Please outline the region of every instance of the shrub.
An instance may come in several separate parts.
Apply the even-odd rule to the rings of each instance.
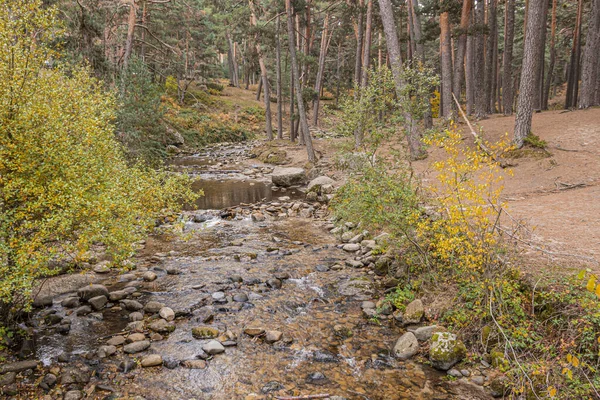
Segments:
[[[114,116],[115,98],[83,68],[74,68],[68,72],[61,68],[46,69],[46,62],[53,53],[48,44],[60,35],[55,8],[43,8],[41,0],[0,0],[0,121],[0,318],[5,319],[30,302],[32,285],[37,278],[58,273],[50,267],[49,260],[68,257],[81,260],[92,243],[103,243],[117,265],[132,254],[134,245],[153,225],[163,209],[175,209],[186,200],[191,200],[194,196],[188,188],[188,178],[150,170],[140,165],[128,166],[122,147],[114,138],[111,122]]]

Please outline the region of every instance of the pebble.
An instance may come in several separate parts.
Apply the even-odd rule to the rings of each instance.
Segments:
[[[66,392],[63,398],[63,400],[79,400],[83,398],[83,395],[81,391],[77,390],[71,390],[67,392]]]
[[[199,359],[196,359],[192,360],[187,360],[183,361],[182,365],[186,368],[191,369],[204,369],[208,366],[207,365],[206,361]]]
[[[159,313],[160,317],[167,321],[173,321],[175,318],[175,314],[173,310],[171,308],[167,307],[164,307],[160,309]]]
[[[142,279],[147,282],[151,282],[157,279],[157,275],[154,273],[150,271],[148,271],[142,274]]]
[[[123,350],[125,353],[132,354],[138,353],[143,351],[149,348],[151,343],[147,340],[142,340],[144,341],[139,341],[128,344],[124,346]]]
[[[93,307],[94,310],[100,310],[107,304],[108,300],[106,296],[102,295],[88,299],[88,303]]]
[[[225,299],[225,293],[220,291],[218,292],[213,292],[211,296],[213,300],[217,301],[221,301]]]
[[[203,351],[210,355],[213,355],[223,353],[225,350],[224,346],[219,342],[215,340],[212,340],[202,346]]]
[[[116,346],[112,345],[107,345],[105,346],[100,346],[98,350],[97,351],[97,356],[100,358],[105,358],[110,356],[116,353],[118,351],[117,350]]]
[[[456,378],[461,378],[463,376],[461,372],[459,370],[455,369],[451,369],[446,373],[449,375]]]
[[[157,301],[150,301],[143,307],[145,311],[149,313],[157,313],[165,306],[164,304]]]
[[[128,336],[126,340],[127,343],[132,343],[142,341],[146,339],[145,335],[142,333],[133,333]]]
[[[157,354],[154,354],[143,357],[141,361],[141,366],[144,367],[150,367],[162,365],[163,361],[161,356]]]
[[[244,293],[238,293],[233,296],[233,300],[236,302],[247,302],[248,300],[248,296]]]
[[[143,319],[143,314],[140,312],[134,312],[129,314],[129,320],[133,322],[138,321],[142,321]]]
[[[144,306],[139,302],[135,300],[121,300],[120,305],[121,303],[122,307],[129,311],[138,311],[144,308]]]
[[[483,386],[485,381],[485,378],[482,376],[475,376],[471,378],[471,381],[476,384],[480,386]]]
[[[122,345],[124,344],[126,340],[124,336],[119,335],[112,338],[107,341],[107,345],[112,346],[117,346]]]
[[[277,342],[282,339],[283,333],[279,331],[269,330],[271,331],[266,331],[265,340],[268,343],[273,343]]]

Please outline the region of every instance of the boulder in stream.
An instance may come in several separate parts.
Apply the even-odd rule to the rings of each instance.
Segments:
[[[463,359],[466,355],[466,346],[459,340],[458,340],[456,335],[449,332],[439,332],[433,334],[430,347],[429,358],[433,367],[437,369],[446,371]]]
[[[296,185],[302,185],[306,180],[306,172],[301,168],[275,168],[272,174],[272,184],[282,187],[288,187]]]

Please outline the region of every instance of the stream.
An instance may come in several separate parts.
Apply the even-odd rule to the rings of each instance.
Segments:
[[[365,318],[360,307],[363,301],[376,301],[379,296],[381,279],[365,269],[346,267],[347,256],[329,230],[332,225],[325,205],[304,202],[301,189],[273,189],[268,177],[272,167],[254,164],[244,156],[244,147],[237,146],[219,148],[209,155],[201,154],[173,160],[172,167],[200,178],[194,185],[206,195],[184,214],[186,219],[182,234],[176,235],[164,230],[143,242],[134,260],[137,268],[130,272],[98,271],[59,277],[48,287],[56,293],[51,306],[34,314],[36,329],[35,355],[46,367],[59,373],[87,374],[87,378],[74,378],[49,392],[47,399],[62,399],[69,389],[83,390],[89,398],[129,398],[155,400],[198,399],[267,399],[285,396],[329,394],[331,399],[443,399],[458,398],[439,372],[421,364],[397,361],[390,351],[403,330],[390,318],[378,324]],[[76,289],[90,283],[103,284],[111,293],[127,291],[127,299],[145,305],[144,320],[131,323],[135,304],[112,301],[98,311],[84,313],[68,304]],[[103,346],[133,337],[131,330],[140,332],[150,348],[126,355],[121,344],[115,344],[116,352]],[[195,327],[207,332],[212,328],[225,351],[211,355],[202,349],[211,339],[198,339],[191,333]],[[152,301],[173,309],[176,319],[161,328],[160,317],[149,306]],[[140,360],[151,354],[161,355],[162,366],[140,367]],[[66,333],[57,328],[66,324],[71,328]],[[251,337],[249,327],[261,333]]]

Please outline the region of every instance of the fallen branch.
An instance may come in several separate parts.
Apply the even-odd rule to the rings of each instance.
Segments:
[[[328,398],[331,396],[328,394],[317,394],[315,395],[305,395],[301,396],[285,397],[274,397],[278,400],[298,400],[317,399]]]
[[[493,153],[483,142],[480,137],[476,132],[461,107],[454,93],[452,95],[454,100],[456,103],[457,107],[468,126],[471,132],[475,139],[475,142],[480,148],[483,151],[490,157],[496,161],[496,157]]]

